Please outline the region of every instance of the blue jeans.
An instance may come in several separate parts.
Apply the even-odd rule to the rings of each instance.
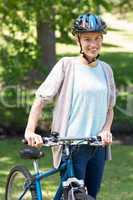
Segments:
[[[78,147],[78,149],[73,152],[72,156],[74,169],[75,175],[78,179],[84,179],[86,187],[87,187],[88,194],[94,198],[95,200],[101,184],[104,169],[105,161],[105,147],[94,147],[87,145],[82,145]]]
[[[100,189],[101,182],[104,169],[105,161],[105,147],[94,147],[87,145],[81,145],[75,149],[72,154],[73,165],[74,169],[75,177],[77,177],[79,179],[83,179],[85,182],[86,187],[89,195],[96,199],[97,194]],[[57,195],[59,198],[55,198],[56,200],[59,199],[62,193],[63,189],[61,185],[60,185],[58,190],[58,194]],[[66,175],[65,173],[61,173],[61,176],[62,180],[66,180]],[[65,158],[63,154],[62,159],[62,163]]]

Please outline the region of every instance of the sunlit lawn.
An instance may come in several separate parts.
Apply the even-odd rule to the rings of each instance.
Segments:
[[[113,145],[113,161],[109,161],[106,166],[105,171],[102,187],[99,196],[98,200],[132,200],[133,198],[133,188],[132,190],[133,184],[133,150],[132,146],[118,145],[114,144],[116,145]],[[32,166],[30,161],[28,161],[20,159],[19,155],[19,151],[22,147],[21,141],[18,139],[5,139],[0,141],[0,158],[1,156],[0,164],[0,200],[4,200],[4,194],[6,178],[9,170],[13,166],[17,164],[22,164],[26,166],[30,169],[32,169],[31,165]],[[43,183],[43,187],[48,189],[47,194],[51,195],[54,192],[58,182],[58,176],[52,176],[45,184],[45,186]],[[45,170],[52,166],[51,161],[51,154],[49,150],[48,149],[44,149],[46,156],[41,160],[40,165],[41,170]],[[51,198],[48,199],[51,200]]]

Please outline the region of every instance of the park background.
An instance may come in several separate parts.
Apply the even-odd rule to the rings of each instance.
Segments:
[[[113,147],[113,161],[107,163],[101,191],[97,200],[129,200],[133,199],[133,151],[132,147],[133,141],[133,63],[133,15],[132,11],[133,7],[133,1],[129,0],[81,0],[36,0],[22,1],[12,0],[4,1],[0,0],[0,19],[1,19],[0,34],[0,124],[0,199],[4,200],[4,189],[7,175],[11,167],[19,162],[25,164],[32,169],[29,161],[24,161],[19,158],[19,151],[22,147],[21,140],[23,136],[30,108],[34,98],[35,91],[40,84],[45,78],[57,60],[64,56],[73,56],[78,55],[79,49],[75,44],[71,32],[71,26],[73,21],[79,14],[87,12],[93,12],[101,15],[108,25],[108,33],[104,37],[104,41],[101,56],[100,58],[109,63],[113,70],[117,88],[117,102],[115,108],[115,116],[112,128],[114,142]],[[46,134],[50,132],[50,128],[52,117],[53,102],[46,106],[38,125],[37,132],[41,134]],[[47,169],[51,164],[51,152],[46,148],[47,155],[45,159],[41,161],[41,169]],[[54,176],[47,184],[47,188],[50,188],[50,196],[54,190],[58,178]]]

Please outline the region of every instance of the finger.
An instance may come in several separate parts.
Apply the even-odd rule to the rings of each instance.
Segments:
[[[109,136],[107,131],[105,131],[103,135],[103,140],[105,145],[108,145],[111,141],[110,140],[110,136]]]
[[[102,138],[102,143],[104,147],[106,144],[106,140],[104,136]]]
[[[36,143],[36,141],[35,137],[32,137],[31,144],[32,147],[34,147]]]
[[[110,133],[108,133],[108,142],[111,143],[112,143],[112,134]]]
[[[112,142],[112,134],[110,133],[109,132],[106,136],[106,144],[111,144]]]
[[[43,141],[41,136],[38,136],[38,140],[41,145],[43,144]]]
[[[41,147],[43,144],[43,140],[41,136],[39,135],[37,135],[36,140],[36,146]]]
[[[109,144],[112,144],[112,137],[109,141]]]
[[[35,146],[37,147],[41,147],[43,143],[43,141],[41,137],[37,137],[36,140]]]
[[[26,139],[28,143],[29,146],[33,145],[32,144],[32,138],[30,137]]]
[[[106,143],[106,135],[105,131],[101,133],[103,134],[101,136],[103,145],[107,144]]]

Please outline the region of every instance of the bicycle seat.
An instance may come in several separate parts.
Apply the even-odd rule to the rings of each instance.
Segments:
[[[25,148],[21,150],[20,149],[20,154],[21,158],[26,159],[38,159],[44,156],[44,153],[38,149],[34,147],[29,147]]]

